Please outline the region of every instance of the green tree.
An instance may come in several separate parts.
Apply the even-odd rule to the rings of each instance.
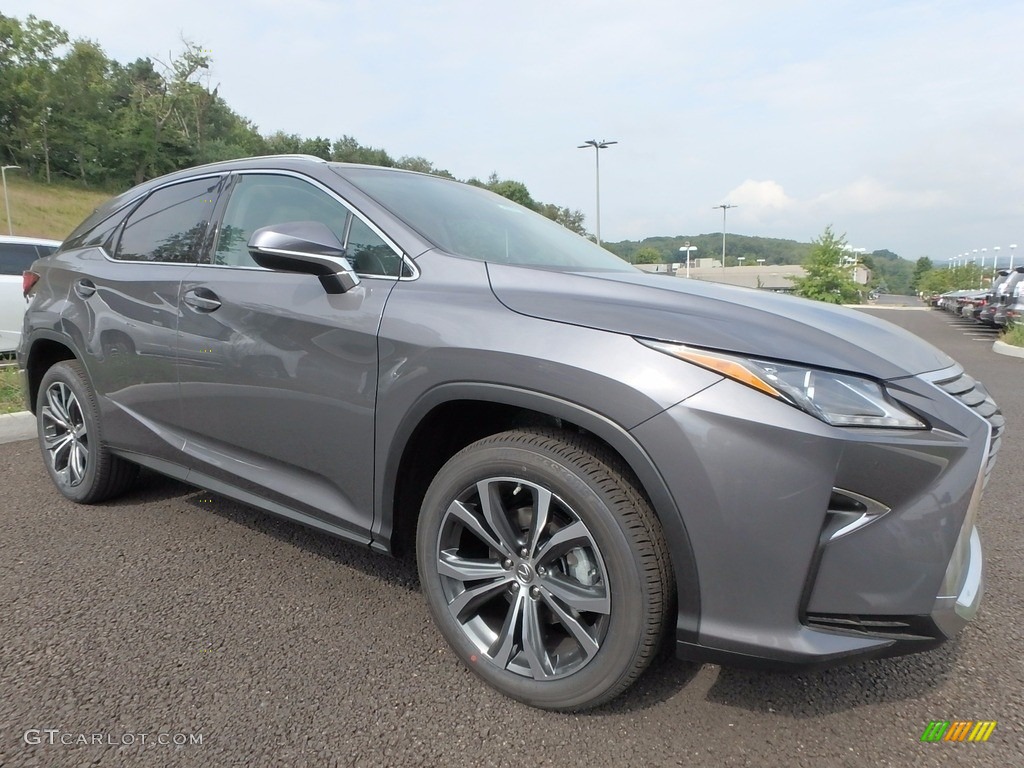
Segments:
[[[662,254],[658,249],[649,246],[645,246],[638,249],[632,256],[632,263],[637,264],[659,264],[663,262]]]
[[[852,280],[849,267],[845,263],[844,257],[849,248],[844,235],[835,236],[830,225],[820,237],[813,241],[810,255],[804,264],[806,276],[792,279],[795,286],[795,293],[806,298],[836,304],[861,302],[860,286]]]
[[[35,173],[38,165],[37,154],[45,155],[49,147],[42,135],[47,125],[47,103],[52,86],[58,50],[68,43],[68,33],[49,22],[29,15],[24,22],[0,14],[0,143],[0,159],[20,164],[29,173]]]
[[[920,282],[923,276],[934,268],[934,266],[930,258],[924,256],[919,258],[916,262],[914,269],[911,283],[914,290],[919,291],[923,290],[920,286]]]
[[[955,267],[933,268],[923,273],[917,283],[917,290],[927,294],[936,293],[940,294],[951,290],[970,289],[979,289],[983,281],[982,270],[975,264],[968,264]]]
[[[553,220],[570,230],[584,237],[590,237],[584,226],[585,214],[580,209],[571,209],[567,207],[562,207],[549,203],[540,205],[538,211],[548,218]]]

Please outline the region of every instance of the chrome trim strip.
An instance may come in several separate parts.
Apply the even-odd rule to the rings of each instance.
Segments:
[[[828,541],[832,542],[857,530],[879,519],[891,511],[889,507],[875,500],[857,493],[840,488],[834,487],[833,492],[846,496],[864,505],[865,511],[861,513],[851,512],[840,510],[828,510],[829,514],[837,516],[844,515],[854,518],[837,530],[829,537]]]

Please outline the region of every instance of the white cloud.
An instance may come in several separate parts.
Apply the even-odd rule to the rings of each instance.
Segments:
[[[784,210],[793,206],[795,202],[792,198],[788,196],[782,186],[774,181],[757,181],[748,179],[729,193],[726,197],[726,202],[747,208],[754,209],[755,212]]]

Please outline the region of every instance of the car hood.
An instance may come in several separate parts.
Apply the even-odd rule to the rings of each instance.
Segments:
[[[774,293],[695,280],[627,272],[563,272],[488,263],[491,288],[499,301],[513,311],[533,317],[632,335],[866,375],[880,379],[892,379],[947,368],[955,363],[950,357],[913,334],[869,314],[828,304]]]

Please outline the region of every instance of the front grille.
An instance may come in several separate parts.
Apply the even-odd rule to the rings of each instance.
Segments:
[[[1005,420],[1000,410],[983,385],[961,370],[953,377],[934,382],[939,387],[962,402],[988,421],[991,426],[991,439],[985,471],[985,482],[986,486],[1000,448],[1005,424]]]
[[[832,630],[845,633],[889,638],[896,640],[934,640],[936,636],[934,624],[930,618],[925,616],[867,616],[847,614],[826,614],[808,613],[805,620],[806,625],[814,628]]]

